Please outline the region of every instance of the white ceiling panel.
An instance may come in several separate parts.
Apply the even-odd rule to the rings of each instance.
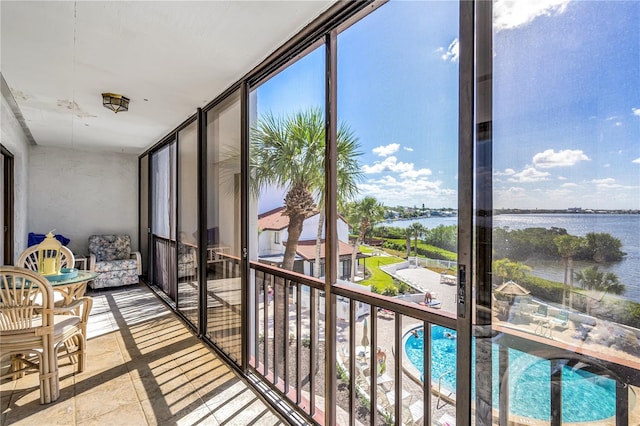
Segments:
[[[37,144],[140,153],[244,75],[333,3],[329,1],[203,1],[198,2],[106,1],[51,2],[47,1],[0,1],[1,25],[1,71]],[[119,93],[131,99],[129,111],[116,114],[102,106],[101,92]]]

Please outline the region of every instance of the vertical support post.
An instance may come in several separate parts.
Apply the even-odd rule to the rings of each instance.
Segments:
[[[625,426],[629,424],[629,400],[629,387],[623,382],[618,379],[616,381],[616,426]]]
[[[394,403],[394,416],[397,424],[402,424],[402,391],[403,387],[402,376],[402,362],[403,358],[402,335],[402,315],[396,312],[394,316],[394,344],[395,350],[394,369],[395,383],[394,390],[396,400]]]
[[[351,298],[349,301],[349,375],[350,379],[349,388],[349,426],[355,426],[356,417],[355,414],[357,408],[356,403],[357,400],[356,395],[356,377],[355,342],[356,304]]]
[[[423,391],[424,423],[426,425],[432,425],[431,416],[432,412],[431,395],[431,385],[432,381],[431,370],[431,348],[432,336],[430,324],[426,321],[423,322]]]
[[[550,403],[551,407],[551,426],[560,426],[562,423],[562,374],[563,360],[553,359],[550,362],[550,391],[551,399]]]
[[[499,426],[508,426],[509,422],[509,371],[508,367],[509,359],[509,351],[508,347],[501,344],[499,347],[499,376],[501,381],[499,387]]]
[[[244,372],[248,372],[249,362],[249,342],[251,330],[250,323],[249,307],[253,307],[252,312],[256,315],[254,332],[256,345],[255,347],[256,355],[259,351],[258,340],[258,290],[254,291],[255,298],[252,306],[249,281],[251,277],[250,272],[250,265],[248,255],[249,226],[248,222],[249,212],[249,178],[250,174],[249,151],[250,142],[249,137],[249,85],[245,81],[240,88],[241,126],[240,142],[241,164],[241,187],[240,191],[241,205],[240,227],[241,231],[241,263],[240,270],[242,302],[241,308],[242,328],[242,358],[241,365]],[[258,287],[255,281],[253,286]],[[256,369],[258,364],[256,359]]]
[[[325,424],[331,425],[336,424],[336,343],[337,337],[335,323],[336,302],[332,292],[332,286],[337,280],[338,259],[337,254],[338,247],[337,238],[337,155],[337,31],[334,29],[325,35],[325,51],[326,55],[325,66],[325,186],[325,215],[326,219],[325,238],[325,344],[326,348],[325,369]]]
[[[476,425],[493,425],[492,349],[492,276],[491,272],[492,258],[492,216],[493,212],[492,181],[493,170],[492,161],[492,66],[493,62],[492,47],[492,2],[476,2],[476,97],[476,141],[475,146],[476,160],[475,165],[476,241],[475,266],[475,312],[476,380],[476,392],[475,405]]]
[[[199,295],[198,296],[198,327],[200,336],[206,335],[207,331],[207,318],[208,314],[207,305],[207,238],[206,234],[207,224],[207,158],[206,115],[201,108],[197,108],[197,162],[198,166],[197,175],[197,195],[198,193],[197,206],[198,212],[197,216],[198,228],[197,275]]]
[[[459,177],[458,182],[458,290],[457,355],[456,424],[465,425],[471,424],[471,394],[472,334],[471,295],[473,271],[471,267],[473,263],[472,250],[473,245],[474,175],[474,94],[475,88],[474,77],[475,1],[461,0],[460,5],[459,28],[459,78],[458,173]]]

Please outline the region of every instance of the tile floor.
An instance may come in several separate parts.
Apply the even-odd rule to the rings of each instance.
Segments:
[[[15,381],[3,381],[1,385],[1,425],[212,425],[267,425],[286,424],[257,395],[244,381],[189,331],[179,319],[163,305],[149,289],[143,285],[90,293],[94,300],[88,333],[88,350],[87,369],[82,373],[74,374],[75,368],[68,360],[60,359],[60,397],[55,403],[39,405],[38,375],[34,373]]]

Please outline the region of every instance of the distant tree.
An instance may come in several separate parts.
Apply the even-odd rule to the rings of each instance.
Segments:
[[[595,262],[605,262],[621,260],[625,253],[621,251],[622,243],[620,240],[607,233],[588,233],[585,237],[586,242],[585,246],[588,254]]]
[[[520,282],[526,277],[527,273],[531,271],[531,268],[521,262],[514,262],[507,258],[503,258],[493,262],[493,274],[497,276],[502,278],[502,284],[506,281],[511,280],[516,282]]]
[[[440,225],[425,231],[425,243],[451,251],[455,251],[457,247],[457,225],[444,226],[446,225]]]
[[[598,301],[602,301],[606,293],[619,294],[623,294],[626,288],[624,284],[620,283],[618,276],[614,273],[610,272],[605,272],[599,271],[597,266],[592,266],[575,273],[575,278],[582,286],[584,288],[589,290],[602,291],[602,294],[598,300]],[[591,305],[589,296],[587,299],[587,313],[590,314]]]
[[[573,282],[574,277],[573,272],[573,258],[584,244],[584,240],[582,238],[570,235],[562,235],[554,238],[554,242],[557,246],[558,252],[564,264],[563,298],[563,307],[566,307],[566,299],[567,281],[570,280],[569,307],[571,310],[572,306]]]

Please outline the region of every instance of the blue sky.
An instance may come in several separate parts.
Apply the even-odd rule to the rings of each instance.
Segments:
[[[494,2],[494,205],[498,208],[640,208],[640,38],[636,29],[640,26],[640,2],[539,0],[535,2]],[[349,124],[361,143],[363,179],[359,186],[361,195],[372,195],[388,205],[451,207],[457,206],[458,10],[457,2],[390,2],[338,36],[338,119]],[[312,106],[324,106],[324,51],[321,47],[258,88],[258,115],[270,111],[279,116]],[[260,211],[283,204],[281,191],[270,191],[260,198]]]

